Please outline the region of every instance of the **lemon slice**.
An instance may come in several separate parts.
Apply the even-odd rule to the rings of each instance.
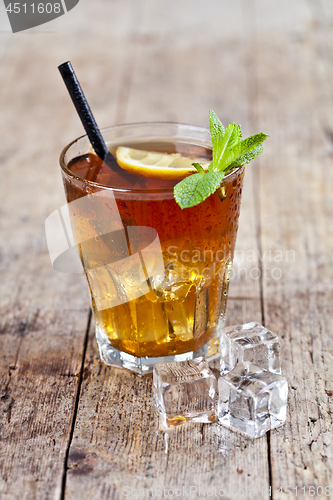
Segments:
[[[198,163],[202,166],[204,170],[208,170],[210,162],[208,159],[196,157],[186,157],[178,153],[168,154],[134,149],[121,146],[116,150],[116,159],[121,168],[134,173],[150,177],[157,177],[167,179],[180,179],[198,171],[191,163]]]

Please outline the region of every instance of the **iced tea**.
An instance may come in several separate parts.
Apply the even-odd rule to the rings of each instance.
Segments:
[[[200,204],[191,208],[181,209],[173,198],[173,186],[180,181],[145,176],[124,171],[120,174],[114,171],[94,154],[90,152],[70,159],[63,170],[66,195],[69,203],[97,190],[112,188],[125,231],[136,226],[153,228],[159,236],[164,262],[164,276],[155,276],[153,280],[147,281],[149,288],[148,293],[113,307],[102,309],[96,306],[101,296],[107,294],[110,287],[115,287],[116,276],[109,272],[100,272],[98,282],[92,280],[89,271],[112,259],[121,258],[121,246],[115,249],[112,233],[90,240],[79,246],[79,253],[84,266],[90,289],[98,339],[102,357],[106,363],[123,365],[140,372],[145,372],[139,360],[153,358],[182,359],[174,357],[181,355],[193,356],[203,353],[213,354],[217,328],[222,325],[224,320],[230,274],[237,230],[244,170],[240,169],[228,175],[219,190]],[[209,146],[191,137],[186,138],[145,138],[114,139],[109,151],[114,154],[119,144],[138,149],[168,153],[178,152],[187,157],[211,159],[212,152]],[[144,243],[138,240],[131,249],[131,253],[139,251]],[[117,353],[122,353],[123,360],[129,355],[127,365]],[[107,206],[103,217],[108,217]],[[72,224],[85,224],[76,220]],[[108,347],[101,350],[101,344]]]

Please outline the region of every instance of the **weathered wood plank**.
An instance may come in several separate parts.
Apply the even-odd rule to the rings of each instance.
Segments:
[[[327,102],[322,100],[325,83],[318,70],[317,58],[321,61],[316,45],[318,39],[315,32],[305,25],[301,31],[302,36],[291,43],[291,36],[271,36],[268,32],[262,8],[266,2],[257,1],[257,44],[256,49],[258,98],[255,104],[258,110],[258,122],[271,136],[266,148],[265,157],[261,158],[259,190],[260,200],[260,221],[263,249],[282,250],[283,259],[278,265],[282,273],[281,279],[263,281],[264,312],[266,324],[282,336],[283,370],[290,383],[289,416],[286,425],[271,434],[271,454],[273,489],[273,497],[279,498],[279,488],[298,488],[303,498],[320,497],[320,487],[332,487],[332,403],[330,393],[331,370],[333,355],[331,338],[332,322],[330,311],[332,300],[332,264],[330,253],[332,238],[328,229],[332,218],[332,160],[324,131]],[[301,18],[306,5],[297,1],[297,8]],[[297,498],[295,490],[288,498]],[[271,44],[267,50],[267,37]]]
[[[87,321],[86,311],[77,310],[71,311],[56,311],[52,314],[39,316],[35,315],[30,324],[26,325],[19,324],[4,336],[4,343],[10,335],[17,339],[17,359],[8,368],[8,379],[1,392],[1,443],[0,466],[1,471],[0,490],[1,498],[7,499],[54,498],[60,496],[64,463],[71,425],[82,359],[83,343],[83,334]]]
[[[268,488],[268,483],[258,479],[255,470],[260,470],[263,478],[268,476],[268,468],[263,451],[266,446],[266,437],[253,441],[214,424],[191,424],[166,432],[160,429],[159,419],[152,400],[152,377],[141,378],[127,371],[108,367],[101,364],[92,326],[90,334],[79,406],[73,439],[69,454],[65,498],[121,498],[129,492],[135,499],[139,495],[138,490],[152,489],[157,492],[161,489],[192,488],[193,498],[198,498],[199,488],[207,490],[214,488],[224,491],[225,498],[237,498],[237,492],[246,491],[253,497]],[[245,302],[241,309],[232,308],[228,316],[232,322],[244,322],[257,313],[251,300]],[[264,491],[263,498],[269,498]]]
[[[222,428],[218,424],[208,425],[192,424],[165,433],[160,429],[152,398],[151,377],[142,379],[122,370],[105,367],[100,364],[94,334],[91,330],[85,367],[87,377],[83,382],[74,434],[69,456],[65,498],[122,498],[124,492],[146,489],[193,487],[192,498],[198,498],[199,489],[216,488],[224,491],[224,498],[241,498],[243,489],[268,499],[269,478],[267,441],[266,437],[253,441]],[[205,4],[186,2],[180,6],[176,1],[166,4],[154,1],[146,4],[141,28],[138,29],[136,54],[127,101],[123,103],[121,121],[160,120],[174,120],[207,125],[208,108],[213,107],[226,124],[234,120],[242,124],[244,133],[250,134],[247,101],[246,75],[243,63],[247,56],[247,43],[242,34],[241,2],[234,2],[229,9],[220,11],[222,25],[208,23],[217,2],[209,2]],[[253,199],[253,175],[249,168],[245,184],[238,242],[238,259],[234,278],[231,283],[231,297],[228,310],[228,322],[234,324],[261,319],[259,280],[249,278],[252,267],[258,268],[257,235]],[[255,256],[253,261],[247,258],[250,251]]]
[[[63,145],[84,132],[57,71],[57,65],[68,59],[68,46],[74,46],[70,53],[74,63],[78,60],[77,71],[88,76],[83,82],[88,95],[91,87],[98,102],[95,77],[104,94],[116,94],[119,83],[116,72],[110,79],[109,66],[106,73],[101,61],[108,59],[111,66],[116,67],[120,64],[123,44],[122,36],[113,34],[108,39],[116,47],[112,56],[97,31],[88,39],[68,30],[67,32],[43,33],[37,30],[33,34],[1,35],[8,38],[8,44],[2,57],[0,105],[2,110],[0,128],[2,138],[0,194],[1,198],[0,289],[1,318],[0,323],[0,419],[1,425],[0,450],[0,497],[6,499],[60,498],[66,454],[70,436],[80,378],[89,311],[88,289],[84,277],[58,274],[52,269],[46,247],[44,224],[46,217],[65,202],[58,160]],[[115,101],[106,109],[105,103],[93,103],[97,108],[103,110],[106,125],[115,120]],[[119,11],[116,32],[122,33],[121,25],[127,28],[126,19]],[[86,22],[84,11],[80,26],[84,26]],[[87,58],[83,61],[82,48]],[[90,44],[93,37],[97,45]],[[89,57],[93,62],[89,67]]]
[[[86,292],[81,287],[85,284],[80,277],[74,285],[71,277],[58,275],[52,270],[47,252],[41,213],[45,213],[52,202],[52,190],[47,176],[38,174],[45,164],[50,166],[46,170],[51,170],[52,164],[43,152],[31,163],[36,151],[23,140],[25,151],[18,150],[16,131],[12,126],[14,120],[11,113],[17,111],[9,109],[7,122],[1,124],[1,134],[5,135],[5,127],[16,140],[16,150],[10,150],[10,139],[4,144],[2,170],[5,181],[1,186],[1,241],[0,245],[1,265],[0,296],[1,309],[0,332],[0,378],[1,382],[0,411],[1,433],[0,470],[0,497],[6,499],[53,498],[60,495],[64,460],[70,432],[81,365],[89,309]],[[5,85],[1,106],[5,108],[5,96],[9,89]],[[12,76],[18,78],[19,66]],[[9,79],[8,85],[12,85],[13,80]],[[18,170],[21,162],[22,170]]]

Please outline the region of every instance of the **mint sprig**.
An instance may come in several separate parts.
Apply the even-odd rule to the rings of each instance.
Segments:
[[[212,161],[208,168],[207,173],[200,164],[196,163],[191,164],[199,171],[187,177],[177,184],[174,188],[174,195],[176,201],[182,209],[192,207],[202,202],[219,188],[223,180],[224,176],[234,168],[242,166],[248,163],[257,156],[262,153],[263,149],[262,144],[269,135],[262,133],[254,135],[242,140],[242,133],[239,125],[232,123],[225,129],[220,121],[214,112],[210,109],[209,116],[210,130],[212,142]]]

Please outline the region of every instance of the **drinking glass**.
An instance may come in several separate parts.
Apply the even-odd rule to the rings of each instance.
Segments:
[[[97,340],[102,361],[109,365],[122,366],[140,374],[151,372],[156,362],[183,360],[217,354],[219,330],[224,324],[229,282],[238,224],[244,168],[237,168],[225,177],[219,189],[202,203],[191,208],[181,209],[174,199],[173,186],[176,182],[141,176],[138,182],[105,181],[111,173],[105,164],[99,166],[101,173],[99,181],[71,168],[75,159],[92,152],[88,138],[84,136],[69,144],[61,154],[60,161],[74,243],[77,248],[90,290]],[[122,125],[101,130],[110,151],[114,154],[118,146],[128,146],[146,150],[150,148],[156,151],[171,152],[180,151],[194,157],[211,154],[211,142],[209,129],[184,124],[159,122]]]

